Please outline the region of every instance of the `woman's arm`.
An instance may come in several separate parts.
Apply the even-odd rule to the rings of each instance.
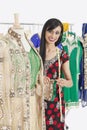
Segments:
[[[69,66],[69,61],[66,61],[62,66],[62,70],[64,74],[64,77],[66,78],[59,78],[57,81],[57,85],[58,83],[61,87],[65,87],[63,86],[68,87],[72,87],[73,83],[72,81],[71,74]]]

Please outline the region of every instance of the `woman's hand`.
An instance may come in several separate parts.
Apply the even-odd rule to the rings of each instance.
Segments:
[[[67,82],[67,80],[62,78],[58,78],[57,80],[57,84],[62,87],[66,86]]]
[[[51,91],[50,86],[51,88],[50,83],[50,78],[46,76],[45,75],[43,80],[44,82],[44,95],[46,99],[48,99],[50,95]]]
[[[50,82],[50,78],[46,76],[43,77],[44,84],[48,84]]]

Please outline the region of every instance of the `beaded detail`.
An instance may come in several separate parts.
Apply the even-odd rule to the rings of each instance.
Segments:
[[[15,70],[14,65],[15,64],[13,60],[14,56],[14,52],[18,57],[20,55],[18,54],[22,53],[22,55],[25,61],[26,67],[25,71],[26,69],[26,76],[25,74],[26,80],[26,91],[25,89],[26,93],[29,93],[29,87],[31,83],[31,77],[30,72],[31,68],[30,61],[29,61],[27,52],[25,50],[21,41],[21,35],[17,33],[10,28],[8,31],[8,32],[10,35],[12,39],[16,39],[16,40],[21,51],[20,53],[20,51],[17,49],[15,49],[15,52],[11,47],[9,51],[10,51],[10,54],[13,64],[12,72],[17,71],[18,75],[19,75],[25,70],[23,70],[21,66],[20,68],[20,61],[17,66],[18,69]],[[23,93],[24,95],[24,92],[22,86],[19,86],[17,89],[18,94],[20,97]],[[15,94],[14,89],[13,87],[10,92],[10,96],[13,97],[14,97]]]

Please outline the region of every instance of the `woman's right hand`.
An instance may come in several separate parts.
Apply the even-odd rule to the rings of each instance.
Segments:
[[[45,75],[43,80],[44,82],[44,95],[47,100],[50,96],[51,91],[50,86],[50,78],[46,76]]]
[[[50,78],[46,76],[43,77],[44,84],[48,84],[50,82]]]

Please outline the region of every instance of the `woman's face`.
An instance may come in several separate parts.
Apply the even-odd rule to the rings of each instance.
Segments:
[[[55,44],[55,42],[57,42],[61,34],[61,27],[59,26],[54,29],[52,30],[47,30],[45,34],[46,43],[51,44]]]

